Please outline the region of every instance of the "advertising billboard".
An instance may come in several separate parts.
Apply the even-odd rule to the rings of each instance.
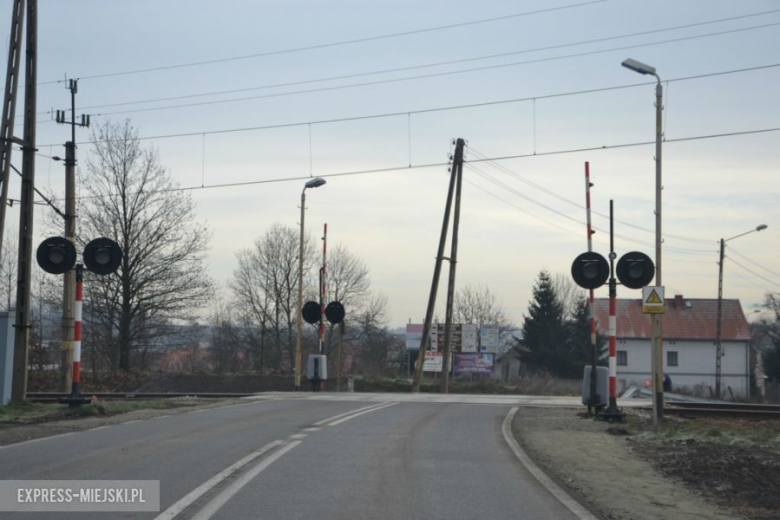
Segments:
[[[495,368],[495,353],[464,353],[454,355],[454,368],[455,374],[489,374],[494,372]]]
[[[500,333],[499,326],[494,324],[495,325],[483,325],[479,332],[480,336],[480,352],[490,352],[494,353],[497,352],[500,344]]]
[[[429,350],[426,354],[423,369],[426,372],[442,372],[443,368],[443,353],[437,352],[431,352]]]
[[[422,337],[423,329],[423,324],[406,324],[406,349],[415,351],[419,350]]]

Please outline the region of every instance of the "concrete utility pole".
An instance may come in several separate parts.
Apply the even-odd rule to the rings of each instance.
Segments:
[[[725,256],[725,243],[748,234],[761,231],[769,227],[765,224],[761,224],[754,229],[727,239],[720,239],[718,288],[717,318],[716,341],[716,370],[715,395],[717,399],[721,399],[722,373],[722,358],[723,354],[722,347],[722,302],[723,280],[723,264]]]
[[[13,138],[18,84],[19,67],[21,62],[22,32],[25,5],[24,0],[14,0],[13,7],[5,88],[3,99],[2,119],[0,125],[0,258],[2,257],[6,210],[8,198],[8,187],[10,175],[12,148],[14,143],[23,144],[20,140]]]
[[[34,199],[35,156],[36,146],[37,71],[37,0],[27,0],[26,52],[25,59],[25,89],[22,182],[20,210],[17,294],[12,393],[12,402],[23,402],[26,397],[27,381],[28,349],[30,329],[29,319],[30,305]]]
[[[80,123],[76,123],[75,97],[78,90],[78,80],[71,79],[68,86],[71,96],[71,121],[66,121],[66,111],[56,111],[56,123],[71,125],[71,140],[65,143],[66,199],[64,236],[75,245],[76,229],[76,183],[75,179],[76,159],[76,149],[75,138],[76,126],[89,127],[90,120],[88,115],[82,115]],[[73,311],[75,295],[75,269],[64,274],[63,291],[62,322],[61,363],[61,384],[63,392],[69,392],[72,378],[73,347],[74,335],[74,315]]]
[[[662,278],[662,191],[662,137],[663,87],[659,76],[655,74],[657,80],[656,91],[656,213],[656,250],[655,254],[656,286],[663,287]],[[663,345],[662,318],[663,314],[653,314],[653,335],[655,346],[653,352],[656,370],[654,374],[653,385],[655,396],[654,402],[656,421],[664,416],[663,363]]]
[[[656,92],[656,148],[655,152],[656,170],[656,199],[655,218],[656,222],[655,237],[655,280],[656,286],[662,287],[662,220],[661,216],[662,200],[662,138],[663,89],[660,77],[657,73],[656,68],[630,58],[622,62],[622,66],[640,74],[653,76],[657,79]],[[653,405],[653,422],[655,428],[658,424],[658,419],[663,417],[663,407],[664,403],[663,392],[663,348],[662,325],[662,313],[653,314],[652,320],[651,341],[651,357],[653,390],[654,394]]]
[[[457,260],[458,239],[462,185],[463,148],[461,147],[456,153],[455,159],[453,163],[453,168],[457,169],[457,174],[455,200],[455,206],[453,218],[453,228],[451,242],[451,252],[449,260],[450,264],[448,286],[445,323],[445,327],[444,350],[442,368],[443,372],[442,385],[442,392],[448,394],[451,355],[452,331],[453,324],[452,321],[455,287],[455,279]]]
[[[458,168],[456,168],[456,164],[462,164],[463,150],[465,142],[462,138],[457,139],[448,192],[439,244],[436,259],[432,283],[421,340],[412,386],[412,392],[416,393],[420,391],[421,382],[425,357],[430,341],[430,333],[441,270],[441,265],[444,258],[444,251],[449,223],[453,196],[455,189]]]
[[[306,182],[301,194],[300,238],[299,249],[298,284],[297,324],[296,325],[297,331],[294,366],[294,386],[296,391],[301,390],[302,358],[302,339],[303,331],[302,326],[303,320],[302,316],[303,296],[303,275],[304,253],[304,229],[305,207],[305,190],[309,188],[317,188],[327,183],[324,178],[316,177]]]

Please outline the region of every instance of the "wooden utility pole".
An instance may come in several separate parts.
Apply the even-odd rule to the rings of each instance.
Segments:
[[[71,125],[71,140],[65,143],[65,161],[66,181],[65,200],[66,198],[64,236],[75,245],[76,229],[76,182],[75,178],[76,158],[75,132],[77,126],[89,128],[90,120],[88,115],[81,115],[80,122],[76,121],[75,97],[78,90],[78,80],[71,79],[68,86],[71,96],[71,121],[66,121],[66,110],[56,110],[56,123]],[[75,288],[76,282],[75,269],[64,274],[63,289],[62,322],[61,365],[61,378],[60,382],[63,392],[68,393],[71,389],[74,333],[74,312]]]
[[[420,391],[425,355],[429,347],[431,326],[433,317],[442,264],[450,218],[453,196],[455,189],[458,169],[454,158],[451,170],[451,175],[442,227],[435,265],[432,283],[418,356],[413,379],[412,392],[415,393]],[[462,163],[463,149],[465,141],[459,137],[456,141],[455,158],[459,157]]]
[[[451,242],[451,252],[449,260],[450,265],[445,320],[445,328],[444,349],[442,367],[443,378],[442,379],[442,392],[448,394],[451,355],[453,310],[455,289],[455,276],[456,272],[460,208],[462,185],[463,153],[463,146],[459,146],[456,150],[452,169],[457,171],[455,202],[455,206],[453,218],[453,228]]]
[[[12,393],[12,402],[22,402],[26,399],[28,353],[30,326],[29,319],[30,305],[34,200],[35,157],[36,145],[37,57],[37,0],[27,0],[26,50],[25,61],[25,89],[22,182],[20,210],[17,294]]]
[[[13,7],[11,29],[9,45],[8,63],[3,101],[2,118],[0,122],[0,257],[2,257],[6,210],[8,198],[8,187],[10,175],[12,149],[14,143],[21,144],[21,142],[13,137],[18,83],[19,68],[21,60],[22,32],[25,5],[24,0],[14,0]]]

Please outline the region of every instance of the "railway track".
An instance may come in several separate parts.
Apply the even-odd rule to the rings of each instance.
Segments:
[[[169,398],[175,398],[190,397],[212,399],[239,398],[255,395],[254,393],[199,393],[195,392],[183,393],[152,393],[142,392],[138,393],[130,392],[95,392],[93,393],[85,393],[83,397],[90,397],[94,396],[99,400],[147,400]],[[27,399],[32,402],[46,403],[49,402],[57,402],[61,398],[69,396],[71,394],[48,392],[27,392]]]
[[[780,419],[780,405],[747,404],[745,403],[706,403],[684,402],[667,402],[664,410],[667,414],[685,417],[732,417],[762,419]]]

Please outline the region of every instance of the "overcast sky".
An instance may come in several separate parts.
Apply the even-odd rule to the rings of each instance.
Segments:
[[[780,128],[780,3],[771,0],[717,1],[563,0],[549,1],[340,1],[136,0],[129,2],[39,0],[39,146],[41,154],[61,156],[70,129],[52,122],[47,110],[70,107],[63,78],[80,78],[77,104],[97,122],[129,118],[182,187],[265,181],[275,182],[192,190],[198,216],[214,231],[208,261],[211,275],[223,288],[236,266],[235,251],[248,247],[274,223],[298,226],[300,193],[307,176],[329,176],[326,186],[308,192],[306,226],[316,236],[327,221],[330,245],[343,244],[370,267],[373,289],[388,296],[390,325],[398,326],[424,317],[447,188],[447,163],[453,137],[467,139],[466,159],[519,157],[466,165],[457,283],[488,285],[519,325],[539,270],[568,274],[574,256],[585,250],[584,163],[590,161],[597,251],[608,254],[608,200],[615,200],[617,254],[639,249],[654,257],[655,163],[653,142],[655,133],[654,80],[619,66],[628,56],[655,66],[665,85],[664,202],[664,284],[669,297],[716,298],[718,241],[766,224],[770,227],[728,243],[723,296],[740,299],[746,312],[752,311],[767,291],[780,291],[780,181],[780,131],[743,133]],[[63,165],[39,156],[36,185],[61,193],[64,187]],[[0,30],[7,31],[12,1],[0,0]],[[18,205],[9,210],[9,227],[17,227]],[[78,153],[82,164],[92,147],[82,143]],[[349,121],[324,121],[385,114],[396,115]],[[219,133],[210,132],[277,125],[282,127]],[[638,292],[621,289],[618,297],[640,297]],[[334,174],[385,169],[389,170],[345,176]],[[89,131],[79,131],[78,141],[89,140]],[[19,198],[16,178],[9,196]],[[519,101],[448,109],[509,100]]]

